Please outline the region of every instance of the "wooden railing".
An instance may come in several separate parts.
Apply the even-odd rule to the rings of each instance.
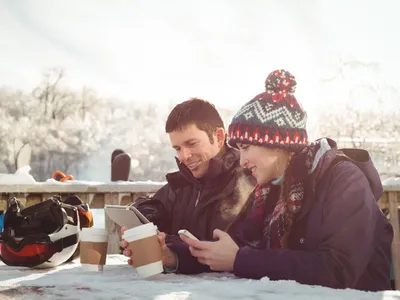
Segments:
[[[97,183],[87,182],[87,184],[70,182],[66,183],[55,183],[50,184],[44,183],[39,183],[24,185],[0,185],[0,210],[5,210],[7,207],[7,200],[11,197],[15,197],[20,200],[27,206],[35,204],[44,200],[50,196],[57,195],[64,197],[73,194],[78,195],[84,202],[89,204],[91,208],[104,208],[105,204],[124,205],[134,202],[139,197],[145,195],[152,195],[166,183],[159,182],[152,183],[142,182],[129,182]],[[105,214],[105,225],[109,233],[109,240],[108,253],[120,253],[119,243],[120,237],[119,229]]]
[[[400,291],[400,233],[399,214],[400,190],[400,186],[392,185],[384,185],[384,192],[380,200],[379,199],[379,204],[382,209],[387,208],[389,209],[389,219],[391,223],[393,228],[394,234],[392,245],[392,259],[394,270],[395,289]]]
[[[154,182],[150,183],[144,182],[133,182],[95,183],[90,182],[84,183],[70,183],[60,183],[54,184],[40,183],[25,185],[0,185],[0,210],[6,209],[7,205],[7,200],[11,197],[15,197],[21,200],[27,206],[40,202],[50,196],[55,195],[66,196],[72,194],[78,195],[84,202],[89,203],[91,208],[103,208],[105,204],[112,204],[125,205],[134,202],[139,196],[146,195],[152,195],[166,183]],[[392,185],[384,185],[384,192],[378,203],[381,209],[389,209],[389,218],[394,230],[394,237],[392,245],[392,253],[394,266],[395,282],[395,287],[400,290],[400,247],[399,218],[400,186]],[[105,225],[110,235],[108,253],[120,253],[119,243],[120,239],[120,234],[119,229],[105,214]]]
[[[123,204],[133,202],[139,195],[156,193],[155,192],[166,183],[160,182],[125,182],[103,183],[96,183],[88,182],[86,183],[43,183],[12,185],[0,185],[0,210],[6,209],[7,205],[7,200],[11,197],[15,197],[23,201],[26,206],[30,206],[43,200],[52,195],[59,195],[63,196],[71,194],[77,194],[84,202],[89,203],[91,208],[103,208],[108,202],[107,195],[112,194],[118,194],[119,202]]]

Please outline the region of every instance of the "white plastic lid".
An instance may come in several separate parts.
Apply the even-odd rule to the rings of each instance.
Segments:
[[[126,230],[124,233],[122,237],[123,239],[134,240],[141,236],[146,235],[158,234],[157,233],[157,226],[151,222]]]

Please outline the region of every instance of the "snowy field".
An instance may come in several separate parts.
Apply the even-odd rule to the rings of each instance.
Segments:
[[[31,270],[23,268],[0,265],[0,299],[37,299],[41,300],[50,299],[128,299],[181,300],[188,299],[193,300],[242,299],[266,299],[270,300],[297,299],[302,300],[317,299],[334,300],[338,299],[367,300],[400,299],[400,291],[391,291],[371,293],[352,290],[337,290],[326,288],[301,285],[292,281],[270,281],[266,278],[259,280],[238,279],[227,273],[203,274],[195,276],[190,276],[170,274],[160,274],[151,279],[143,280],[138,278],[134,269],[126,264],[126,258],[120,255],[109,255],[107,259],[107,263],[103,273],[83,273],[78,260],[49,270]]]

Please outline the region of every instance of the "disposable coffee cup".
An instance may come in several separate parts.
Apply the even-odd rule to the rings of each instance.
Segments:
[[[108,244],[108,234],[105,229],[97,228],[82,228],[80,236],[80,260],[83,270],[90,272],[103,272],[103,267],[106,263],[107,250]]]
[[[122,238],[129,243],[127,249],[131,250],[132,256],[131,254],[132,265],[136,270],[140,278],[146,278],[163,272],[162,256],[161,249],[157,236],[157,227],[152,222],[135,227],[125,231]]]

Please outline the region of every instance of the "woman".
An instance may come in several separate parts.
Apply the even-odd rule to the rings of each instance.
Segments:
[[[235,115],[229,128],[229,144],[239,149],[241,165],[249,170],[258,182],[245,208],[227,233],[215,229],[215,242],[195,241],[184,236],[180,237],[189,247],[182,245],[170,246],[178,259],[178,273],[194,273],[208,270],[229,271],[240,277],[257,279],[266,276],[273,280],[293,280],[305,284],[326,286],[334,288],[350,288],[373,291],[390,289],[390,251],[393,234],[391,225],[381,212],[376,202],[383,192],[379,176],[366,151],[360,150],[338,151],[335,142],[329,139],[321,139],[309,144],[306,129],[306,113],[294,95],[296,84],[295,78],[286,70],[278,70],[271,73],[266,80],[266,90],[244,105]]]

